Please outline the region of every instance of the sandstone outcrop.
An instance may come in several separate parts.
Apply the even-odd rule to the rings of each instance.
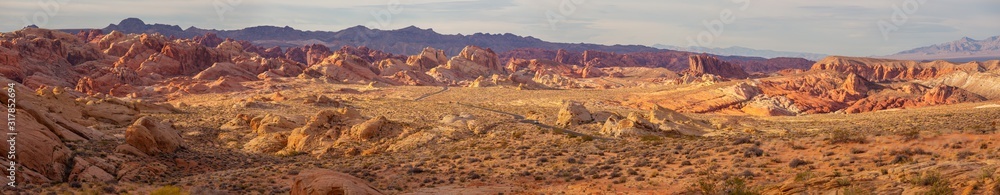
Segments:
[[[924,94],[917,94],[910,96],[896,96],[889,93],[874,95],[858,101],[854,103],[845,109],[845,113],[857,113],[868,112],[898,108],[911,108],[927,106],[952,104],[970,102],[977,102],[986,100],[986,98],[959,88],[945,85],[941,85],[931,88],[920,86],[914,87],[918,89],[909,89],[913,92],[921,92]]]
[[[831,70],[839,72],[850,73],[856,74],[870,81],[876,82],[895,81],[903,81],[917,79],[932,79],[937,77],[955,72],[978,72],[986,70],[980,63],[973,62],[962,64],[956,64],[944,61],[937,61],[924,63],[912,61],[880,59],[853,57],[831,56],[817,62],[811,69],[814,70]]]
[[[440,50],[428,47],[422,50],[420,54],[411,56],[406,60],[406,63],[412,66],[419,68],[418,70],[430,70],[430,69],[446,63],[448,59],[443,50]]]
[[[569,101],[563,104],[563,108],[558,113],[557,125],[562,127],[566,127],[578,125],[588,123],[594,120],[590,112],[584,107],[582,103]]]
[[[293,178],[290,195],[328,195],[332,194],[355,195],[379,195],[383,193],[373,188],[364,180],[342,173],[324,169],[310,169],[304,171],[299,175]]]
[[[737,79],[741,79],[749,77],[749,74],[744,71],[741,67],[737,66],[710,56],[696,55],[692,55],[689,60],[690,65],[689,69],[692,73],[697,74],[711,74],[720,76],[726,78]]]
[[[9,93],[3,93],[0,97],[4,102],[10,102],[11,98],[16,98],[17,137],[18,182],[38,184],[66,182],[72,181],[89,182],[105,182],[115,180],[111,173],[116,172],[116,164],[107,161],[103,158],[80,156],[67,143],[86,143],[99,140],[113,139],[102,132],[86,126],[101,124],[103,120],[97,120],[96,116],[108,116],[112,118],[127,118],[115,115],[127,115],[134,117],[131,112],[110,114],[122,107],[129,111],[133,109],[126,106],[117,104],[96,103],[95,97],[88,97],[83,94],[67,90],[61,87],[43,88],[31,94],[31,89],[6,78],[0,78],[0,82],[17,84],[14,88],[18,95],[10,98]],[[8,142],[1,142],[0,152],[8,155],[9,149],[16,146],[10,146]],[[10,165],[6,155],[0,161],[5,165]],[[3,104],[3,108],[8,110],[7,104]],[[121,101],[116,99],[108,101]],[[80,102],[90,102],[85,104]]]
[[[287,153],[302,152],[311,153],[317,150],[323,150],[332,146],[334,142],[341,138],[342,133],[349,132],[349,128],[353,125],[364,121],[364,120],[357,111],[347,108],[343,108],[335,111],[329,110],[322,111],[311,117],[304,126],[293,129],[288,138],[288,143],[282,152]]]
[[[352,139],[366,141],[370,141],[382,139],[386,138],[390,138],[398,136],[401,132],[401,127],[389,120],[382,116],[378,116],[356,125],[352,126],[349,134]]]
[[[791,100],[783,96],[769,97],[771,96],[761,95],[747,102],[741,109],[741,111],[747,114],[757,116],[796,116],[802,112]]]
[[[331,56],[316,64],[312,65],[304,71],[299,77],[310,78],[327,78],[335,81],[347,83],[355,83],[360,84],[378,80],[379,76],[373,71],[369,63],[358,57],[348,54],[340,54],[339,53]]]
[[[125,135],[126,144],[150,155],[168,154],[174,152],[178,149],[183,147],[183,141],[180,136],[180,132],[173,128],[171,124],[154,117],[142,117],[137,120],[127,128]]]
[[[644,110],[649,110],[648,114],[642,114],[634,112],[623,118],[619,116],[615,115],[610,116],[601,128],[601,134],[617,137],[634,137],[650,135],[675,134],[677,135],[700,136],[711,131],[712,127],[705,122],[692,119],[677,112],[654,104],[644,104],[639,106]]]

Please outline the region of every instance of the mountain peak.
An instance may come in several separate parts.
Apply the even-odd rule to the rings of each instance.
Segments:
[[[343,30],[371,30],[371,29],[365,26],[361,25],[356,25],[358,26],[354,26]]]
[[[119,22],[118,26],[127,27],[141,26],[145,26],[146,25],[141,19],[135,18],[127,18]]]

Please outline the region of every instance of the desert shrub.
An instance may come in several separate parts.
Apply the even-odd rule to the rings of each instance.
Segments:
[[[646,142],[659,142],[663,140],[663,138],[659,136],[653,135],[645,135],[640,137],[640,140]]]
[[[950,195],[954,194],[954,189],[950,188],[949,183],[945,182],[940,182],[932,185],[928,191],[923,193],[925,195]]]
[[[956,159],[959,160],[964,160],[971,156],[976,155],[973,152],[969,151],[962,151],[956,154]]]
[[[843,129],[837,129],[830,132],[830,141],[832,144],[849,143],[867,143],[867,138],[864,137],[864,135],[856,131],[847,130]]]
[[[839,178],[835,180],[835,183],[839,186],[849,186],[851,184],[851,180],[848,178]]]
[[[802,145],[790,144],[791,149],[796,150],[803,150],[807,149],[806,147]]]
[[[909,162],[912,160],[909,155],[903,154],[898,154],[894,156],[892,161],[889,163],[893,164],[897,164]]]
[[[910,141],[915,140],[920,138],[920,131],[916,129],[907,129],[909,130],[904,130],[898,134],[901,136],[903,141]]]
[[[733,145],[737,145],[744,144],[752,143],[750,137],[740,137],[733,140]]]
[[[183,193],[182,189],[179,187],[167,185],[157,189],[150,193],[150,195],[186,195],[186,193]]]
[[[927,172],[924,172],[915,176],[909,180],[911,184],[922,186],[930,186],[939,184],[944,183],[948,183],[948,181],[944,178],[937,172],[931,171]]]
[[[916,155],[930,155],[933,153],[928,152],[921,148],[903,148],[905,149],[898,150],[894,150],[889,153],[891,155],[905,155],[909,156]]]
[[[748,157],[746,158],[753,157],[759,157],[763,155],[764,153],[765,152],[761,149],[757,147],[749,147],[744,150],[744,157]]]
[[[789,167],[794,168],[796,168],[803,165],[809,164],[809,162],[802,160],[798,158],[796,158],[790,161],[789,162]]]
[[[805,171],[807,172],[801,172],[796,174],[795,179],[795,181],[802,182],[806,181],[809,179],[813,177],[813,173],[809,171]]]
[[[988,179],[992,179],[997,169],[997,167],[993,166],[986,166],[981,168],[979,176],[979,179],[984,180]]]
[[[697,188],[696,192],[697,191],[707,195],[712,194],[719,194],[718,191],[715,181],[708,179],[703,179],[705,178],[698,180],[695,187]]]
[[[744,179],[739,177],[731,177],[726,180],[724,186],[724,190],[725,194],[732,195],[756,195],[761,193],[756,189],[749,187]]]

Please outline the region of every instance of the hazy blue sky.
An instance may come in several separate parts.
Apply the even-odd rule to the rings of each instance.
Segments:
[[[691,40],[697,41],[701,33],[702,46],[717,47],[742,46],[751,48],[858,56],[885,55],[912,48],[956,40],[964,36],[979,39],[1000,35],[1000,0],[850,0],[828,1],[776,0],[474,0],[369,0],[300,1],[288,2],[249,0],[178,0],[172,1],[146,0],[52,0],[30,1],[0,0],[0,31],[10,32],[33,22],[44,28],[100,28],[128,17],[138,17],[149,23],[177,24],[184,28],[191,26],[219,29],[237,29],[261,25],[290,26],[298,29],[334,31],[358,25],[381,29],[397,29],[412,25],[446,34],[499,33],[512,33],[556,42],[647,45],[660,44],[688,46]],[[717,19],[722,27],[722,31],[716,31],[704,25]],[[719,13],[728,13],[733,18],[723,17]],[[895,12],[899,17],[893,22],[892,17]],[[884,25],[880,28],[879,21],[885,21]]]

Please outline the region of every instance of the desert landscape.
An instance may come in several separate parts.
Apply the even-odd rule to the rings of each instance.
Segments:
[[[204,195],[283,194],[297,195],[418,194],[508,194],[857,195],[1000,195],[1000,37],[996,33],[997,2],[957,1],[946,3],[905,0],[893,5],[858,1],[828,2],[775,2],[740,0],[719,2],[565,1],[465,1],[445,0],[402,2],[223,1],[155,3],[140,1],[45,1],[6,2],[0,25],[0,81],[8,123],[0,146],[1,194],[21,195],[104,194]]]
[[[333,51],[322,45],[265,49],[246,41],[219,38],[210,34],[191,39],[167,37],[161,34],[84,31],[75,34],[39,28],[26,28],[0,34],[0,61],[4,84],[12,84],[3,98],[17,118],[17,144],[5,143],[2,153],[16,152],[17,158],[0,158],[6,170],[16,161],[17,187],[4,187],[4,194],[802,194],[999,194],[1000,116],[1000,60],[954,63],[943,61],[924,62],[833,56],[814,62],[720,60],[720,56],[681,52],[645,52],[618,54],[612,52],[524,49],[500,53],[470,44],[453,57],[429,46],[416,55],[404,56],[362,47],[345,47]]]

